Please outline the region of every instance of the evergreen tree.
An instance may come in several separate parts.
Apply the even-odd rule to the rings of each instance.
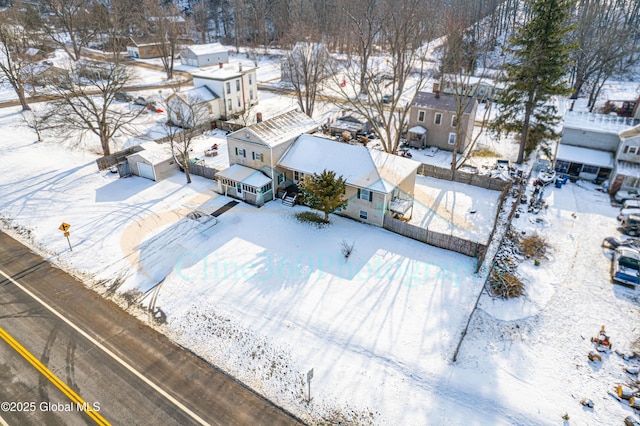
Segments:
[[[341,177],[336,177],[334,172],[325,170],[321,174],[305,175],[304,179],[298,184],[302,194],[303,203],[312,208],[324,212],[324,221],[329,223],[329,214],[340,208],[345,208],[348,203],[344,195],[346,184],[346,180]]]
[[[498,95],[499,113],[491,127],[498,134],[520,133],[521,137],[517,162],[522,163],[526,152],[531,152],[543,141],[557,139],[560,135],[555,129],[560,119],[556,106],[550,102],[553,96],[570,94],[571,90],[565,78],[570,61],[569,57],[571,48],[566,41],[566,35],[572,28],[567,25],[573,0],[528,0],[527,5],[531,19],[518,29],[510,41],[509,53],[512,57],[512,61],[504,65],[502,80],[505,84],[505,89]]]

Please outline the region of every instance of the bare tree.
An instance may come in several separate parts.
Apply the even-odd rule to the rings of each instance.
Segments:
[[[36,134],[38,142],[41,142],[45,133],[46,132],[51,130],[55,131],[56,127],[51,117],[57,112],[55,110],[47,108],[43,109],[39,109],[35,111],[32,110],[23,112],[21,117],[26,126],[32,129]]]
[[[63,76],[54,84],[48,86],[53,99],[50,103],[50,107],[57,112],[52,115],[53,124],[61,132],[82,137],[86,133],[95,134],[99,139],[104,156],[111,154],[110,141],[117,132],[129,133],[133,131],[132,123],[141,114],[145,112],[142,108],[133,108],[115,103],[116,94],[122,91],[130,80],[130,74],[124,66],[111,63],[103,63],[99,64],[78,62],[70,66],[67,74]]]
[[[323,44],[317,43],[309,43],[301,42],[296,44],[283,61],[282,65],[290,81],[294,88],[299,106],[303,112],[312,118],[317,93],[322,80],[326,78],[328,73],[329,62],[331,58]]]
[[[146,31],[150,39],[157,43],[160,53],[160,58],[168,80],[173,79],[173,72],[174,62],[181,48],[181,34],[184,23],[184,19],[176,6],[172,3],[163,5],[155,0],[145,0],[144,4],[147,26]]]
[[[0,16],[0,82],[5,81],[12,87],[18,97],[23,111],[30,110],[25,93],[25,81],[27,67],[32,64],[32,58],[26,53],[31,43],[31,38],[29,33],[25,29],[15,12],[15,10],[11,9]]]
[[[402,0],[398,2],[387,0],[381,13],[385,18],[381,33],[382,40],[388,49],[389,56],[381,57],[370,57],[365,78],[366,86],[363,90],[360,86],[362,78],[361,59],[350,57],[342,68],[334,71],[334,80],[331,88],[339,100],[339,106],[364,117],[380,138],[383,149],[387,152],[394,153],[398,150],[405,128],[408,109],[417,94],[425,85],[430,73],[425,62],[428,41],[433,35],[433,29],[429,24],[430,3],[419,0]],[[358,95],[367,92],[366,96]]]
[[[193,139],[202,133],[203,126],[207,126],[209,121],[208,109],[203,99],[197,95],[190,95],[186,91],[187,95],[176,93],[168,97],[164,104],[168,119],[163,125],[171,146],[174,157],[176,161],[184,171],[187,184],[191,183],[189,165]]]
[[[477,29],[471,33],[471,18],[467,13],[466,9],[451,7],[443,15],[442,23],[445,36],[444,41],[440,49],[440,87],[455,99],[455,138],[452,157],[451,170],[454,171],[463,165],[484,129],[487,120],[483,120],[481,130],[472,141],[472,135],[467,133],[465,128],[468,124],[462,119],[464,114],[468,114],[475,109],[478,101],[479,89],[486,81],[488,70],[486,60],[483,67],[477,70],[477,64],[487,51],[491,50],[492,44],[489,34]],[[458,152],[462,152],[464,147],[468,148],[464,153],[462,161],[458,161]],[[489,108],[485,109],[485,115],[490,110],[491,94],[487,100]],[[496,91],[490,89],[491,84],[485,84],[490,92]]]
[[[91,0],[42,0],[41,3],[48,14],[48,22],[45,22],[42,29],[48,37],[50,41],[65,51],[72,60],[77,61],[82,55],[82,48],[88,46],[90,42],[94,39],[99,30],[98,22],[99,18],[93,15],[97,10],[98,3],[94,4]]]

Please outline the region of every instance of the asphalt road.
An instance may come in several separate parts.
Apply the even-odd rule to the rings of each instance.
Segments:
[[[0,232],[0,327],[86,402],[99,409],[98,414],[111,424],[142,425],[154,424],[183,425],[205,423],[217,425],[283,425],[300,424],[298,420],[239,383],[132,317],[111,302],[102,298],[62,271],[53,267],[4,233]],[[10,425],[68,425],[95,424],[94,420],[80,410],[66,411],[70,405],[69,396],[65,394],[4,340],[0,338],[0,402],[11,402],[13,410],[7,411],[6,404],[0,412],[0,425],[3,419]],[[70,321],[71,326],[18,287],[24,287]],[[17,284],[6,278],[2,273],[11,277]]]

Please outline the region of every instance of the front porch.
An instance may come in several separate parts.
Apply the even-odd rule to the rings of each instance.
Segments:
[[[261,206],[265,203],[273,199],[273,191],[271,179],[259,171],[239,164],[235,164],[215,175],[218,183],[217,192],[231,197],[240,199],[256,206]]]

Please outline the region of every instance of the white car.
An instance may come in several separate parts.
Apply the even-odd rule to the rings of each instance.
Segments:
[[[622,203],[627,200],[633,200],[640,199],[640,194],[636,191],[626,191],[622,190],[624,191],[619,191],[615,194],[614,198],[617,202]]]
[[[624,201],[622,205],[621,210],[623,209],[636,208],[640,209],[640,199],[628,199]]]
[[[619,221],[623,221],[630,215],[635,215],[640,216],[640,208],[630,208],[626,209],[621,209],[619,214],[617,218]]]

